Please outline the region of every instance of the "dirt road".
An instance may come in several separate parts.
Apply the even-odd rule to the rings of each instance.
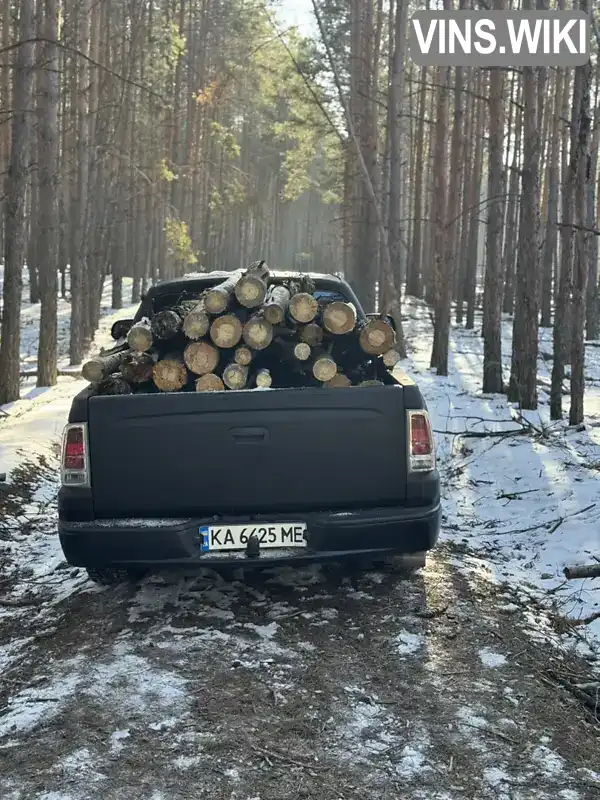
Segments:
[[[49,599],[36,605],[4,609],[0,633],[0,797],[4,800],[222,800],[282,800],[286,798],[452,800],[592,800],[600,797],[599,728],[588,721],[579,703],[548,681],[548,667],[576,668],[524,629],[522,613],[500,589],[467,580],[453,565],[463,556],[442,547],[423,572],[408,580],[378,573],[354,573],[344,569],[282,570],[228,582],[213,574],[198,576],[165,575],[146,579],[136,588],[100,589],[87,582],[82,572],[53,569]],[[13,576],[4,578],[4,595]]]

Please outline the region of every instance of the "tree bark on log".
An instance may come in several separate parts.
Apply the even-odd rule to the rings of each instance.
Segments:
[[[171,392],[178,391],[184,387],[188,380],[188,376],[186,367],[178,354],[169,354],[155,364],[153,370],[153,376],[154,382],[158,389],[165,392]]]
[[[173,338],[182,328],[183,321],[181,316],[173,309],[165,309],[154,316],[151,321],[151,329],[154,336],[160,340],[167,340]]]
[[[241,339],[243,331],[243,325],[236,315],[232,314],[228,314],[216,318],[213,322],[210,328],[210,336],[213,342],[220,348],[229,349],[235,347]]]
[[[225,385],[220,377],[213,373],[207,373],[198,378],[195,383],[196,391],[200,392],[221,391],[225,391]]]
[[[230,390],[240,390],[246,387],[248,376],[248,368],[233,362],[225,367],[223,374],[223,382]]]
[[[565,567],[563,571],[565,576],[568,580],[582,578],[591,578],[600,577],[600,563],[595,564],[578,566]]]
[[[118,374],[113,374],[106,377],[97,385],[96,389],[99,395],[121,395],[132,394],[132,387]]]
[[[393,348],[396,343],[396,338],[394,330],[391,325],[383,320],[371,320],[361,328],[359,336],[359,341],[361,349],[366,353],[370,355],[380,355]]]
[[[269,276],[269,269],[264,261],[253,263],[236,284],[234,289],[235,295],[241,306],[248,308],[254,308],[260,306],[264,301],[267,294],[267,280]]]
[[[266,320],[273,325],[279,325],[284,323],[291,296],[289,289],[284,286],[272,286],[268,292],[263,307],[263,312]]]
[[[335,335],[341,335],[346,334],[354,330],[357,320],[357,315],[356,310],[352,304],[339,301],[334,301],[325,307],[323,313],[323,327],[329,332]]]
[[[147,318],[143,318],[131,328],[127,336],[127,341],[132,350],[139,352],[144,352],[149,350],[153,344],[153,336],[150,322]]]
[[[99,383],[105,378],[118,371],[124,358],[128,353],[125,351],[103,356],[96,356],[84,363],[81,372],[83,378],[93,384]]]
[[[220,354],[217,348],[207,342],[192,342],[185,348],[183,356],[184,361],[189,370],[196,375],[205,375],[213,372],[217,366],[220,358]]]
[[[122,377],[130,384],[138,384],[145,383],[151,380],[153,376],[153,369],[157,359],[157,354],[148,352],[137,353],[135,352],[125,352],[121,363],[120,370]]]
[[[232,301],[237,283],[243,276],[243,270],[237,270],[227,279],[222,283],[208,290],[205,296],[205,307],[208,313],[215,315],[223,312],[228,309]]]
[[[263,350],[269,346],[273,340],[274,333],[272,324],[266,320],[261,311],[252,317],[243,328],[243,337],[244,341],[247,345],[255,350]]]

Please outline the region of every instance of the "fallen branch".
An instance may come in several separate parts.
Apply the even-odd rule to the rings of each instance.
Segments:
[[[564,568],[563,572],[566,578],[569,580],[580,578],[591,578],[600,577],[600,563],[595,564],[576,566],[568,566]]]
[[[592,696],[579,688],[573,683],[552,670],[545,671],[553,681],[569,691],[573,695],[588,709],[593,713],[596,719],[598,719],[598,712],[600,709],[600,698]]]
[[[493,535],[505,535],[525,533],[540,529],[548,525],[552,525],[548,532],[553,533],[565,520],[586,512],[596,506],[595,502],[584,508],[571,514],[553,520],[549,520],[523,529],[515,529],[507,531],[495,531]]]
[[[528,430],[524,428],[507,431],[447,431],[434,430],[434,433],[442,435],[450,435],[459,436],[465,438],[494,438],[492,437],[503,438],[513,436],[530,434]]]
[[[26,607],[38,605],[44,601],[41,599],[24,598],[22,599],[16,598],[0,597],[0,606],[9,607]]]
[[[600,610],[584,618],[574,620],[570,621],[573,626],[582,626],[587,625],[592,623],[598,619],[600,619]]]

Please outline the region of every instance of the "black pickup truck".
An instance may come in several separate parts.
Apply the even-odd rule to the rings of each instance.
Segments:
[[[386,383],[357,389],[313,388],[166,393],[99,396],[90,386],[74,398],[63,437],[59,499],[59,537],[68,564],[85,567],[91,579],[104,584],[136,579],[144,572],[167,568],[209,567],[219,569],[352,558],[368,564],[383,563],[409,570],[424,566],[426,554],[437,542],[441,517],[439,476],[436,467],[434,442],[425,401],[412,379],[387,374]],[[198,292],[223,280],[223,272],[162,282],[149,289],[135,317],[135,322],[180,294],[184,287]],[[311,275],[318,293],[352,302],[362,320],[367,317],[349,284],[333,275]],[[273,273],[273,280],[283,280],[291,273]]]

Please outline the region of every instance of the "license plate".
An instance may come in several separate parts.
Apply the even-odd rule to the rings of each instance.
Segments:
[[[273,524],[267,523],[256,525],[214,525],[200,526],[199,531],[202,541],[202,552],[230,550],[246,550],[249,538],[254,534],[258,540],[260,549],[266,548],[307,547],[307,542],[305,538],[306,523],[294,522]]]

